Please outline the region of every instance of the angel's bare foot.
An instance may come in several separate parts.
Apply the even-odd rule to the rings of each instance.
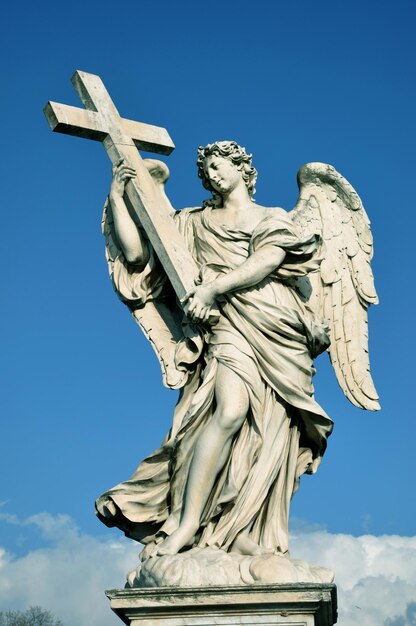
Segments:
[[[178,529],[165,539],[161,545],[155,550],[155,554],[160,556],[165,555],[172,555],[176,554],[184,547],[192,543],[197,530],[196,526],[186,525],[180,525]]]
[[[257,556],[267,554],[273,554],[274,550],[272,549],[264,548],[260,546],[254,541],[245,533],[240,533],[235,540],[232,545],[231,551],[239,554],[251,556]]]
[[[157,548],[159,544],[155,542],[151,542],[144,547],[139,554],[139,558],[141,562],[143,562],[148,558],[155,555],[157,551]]]

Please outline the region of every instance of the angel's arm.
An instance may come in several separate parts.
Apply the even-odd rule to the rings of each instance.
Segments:
[[[283,263],[286,253],[282,248],[271,245],[267,245],[254,252],[238,267],[230,272],[219,277],[213,282],[213,287],[217,296],[240,289],[248,288],[260,282],[270,274]]]
[[[217,297],[226,293],[250,287],[259,283],[283,263],[286,253],[282,248],[272,245],[265,245],[260,249],[252,253],[245,262],[235,269],[226,274],[218,277],[214,281],[197,286],[185,295],[184,302],[190,298],[188,313],[191,318],[197,321],[207,321],[209,314],[209,309],[214,303]]]
[[[111,205],[115,234],[120,245],[122,251],[127,262],[134,265],[144,265],[147,263],[149,256],[148,246],[140,231],[130,215],[123,198],[124,190],[126,182],[135,176],[135,171],[124,164],[121,160],[113,169],[113,175],[109,197]]]

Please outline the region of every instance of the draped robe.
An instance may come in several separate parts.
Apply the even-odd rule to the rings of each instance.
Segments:
[[[332,421],[314,399],[312,379],[314,373],[313,358],[329,346],[326,323],[314,314],[294,286],[294,279],[319,269],[319,243],[317,236],[302,239],[287,213],[281,209],[275,209],[250,232],[220,225],[211,207],[178,211],[175,220],[199,269],[199,281],[209,281],[240,266],[252,253],[267,245],[277,246],[287,252],[283,264],[258,284],[226,294],[218,300],[220,319],[205,335],[204,349],[198,366],[181,391],[174,418],[174,425],[161,447],[143,461],[130,479],[111,489],[96,501],[97,516],[108,526],[118,526],[128,536],[145,543],[160,541],[175,530],[180,522],[188,474],[196,441],[215,411],[215,382],[219,363],[236,373],[246,386],[250,406],[247,418],[234,437],[228,460],[220,471],[204,508],[194,546],[215,546],[228,551],[239,533],[244,532],[260,546],[279,550],[284,553],[288,550],[288,523],[290,502],[303,473],[315,473],[326,446],[326,441],[332,429]],[[143,276],[131,271],[126,276],[126,263],[119,263],[115,276],[116,290],[132,292],[139,280],[143,286]],[[106,505],[109,499],[116,505],[117,515],[109,517]]]

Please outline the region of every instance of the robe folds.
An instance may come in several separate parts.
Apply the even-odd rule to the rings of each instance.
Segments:
[[[302,239],[287,213],[281,209],[273,209],[251,233],[220,225],[220,211],[206,207],[178,211],[175,220],[199,269],[199,281],[207,282],[238,267],[254,252],[265,246],[275,245],[287,252],[283,264],[257,285],[226,294],[218,300],[220,319],[206,334],[200,362],[181,391],[174,418],[174,426],[159,449],[142,461],[131,478],[111,489],[97,500],[96,507],[99,518],[108,526],[118,526],[128,536],[145,543],[161,540],[177,528],[180,521],[187,478],[195,444],[215,409],[215,382],[219,363],[223,364],[237,374],[246,386],[250,404],[248,416],[234,438],[228,460],[219,473],[205,506],[194,546],[214,546],[228,551],[239,533],[244,532],[260,546],[287,552],[289,507],[302,474],[315,472],[320,463],[333,423],[313,397],[313,359],[329,346],[328,330],[325,322],[314,314],[293,284],[296,278],[318,270],[320,241],[316,236]],[[125,298],[140,291],[136,284],[143,284],[143,275],[123,275],[125,264],[119,264],[116,286]],[[107,506],[109,499],[116,505],[117,515],[109,516]],[[153,279],[153,288],[160,292],[164,284]]]

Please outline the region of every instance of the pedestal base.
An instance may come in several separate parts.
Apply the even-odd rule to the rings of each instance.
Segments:
[[[234,626],[238,625],[251,626],[333,626],[337,620],[337,608],[336,587],[332,584],[315,584],[297,583],[288,584],[218,587],[172,588],[173,587],[113,590],[106,592],[114,612],[129,626]]]

